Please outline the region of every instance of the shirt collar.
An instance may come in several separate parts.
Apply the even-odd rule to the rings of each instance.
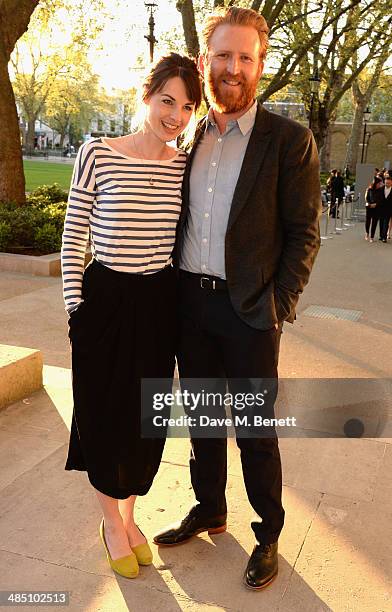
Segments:
[[[256,99],[254,103],[248,111],[243,115],[237,119],[232,122],[229,122],[228,125],[232,123],[237,123],[238,126],[243,136],[244,136],[253,128],[255,121],[257,110],[258,103]],[[210,107],[207,115],[206,130],[209,125],[216,126],[212,107]]]

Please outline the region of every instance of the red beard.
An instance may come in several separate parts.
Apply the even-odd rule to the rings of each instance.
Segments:
[[[259,79],[258,78],[253,81],[247,81],[242,72],[236,77],[227,73],[223,73],[217,77],[213,76],[211,70],[208,69],[205,82],[205,91],[208,100],[213,109],[224,114],[230,114],[238,112],[247,107],[254,100]],[[237,80],[241,83],[235,88],[236,90],[232,92],[222,84],[223,80]],[[238,95],[237,89],[241,91]]]

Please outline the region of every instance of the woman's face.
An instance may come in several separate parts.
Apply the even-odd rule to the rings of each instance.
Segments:
[[[145,101],[147,108],[147,124],[156,137],[163,142],[169,142],[177,138],[186,128],[192,116],[195,107],[194,102],[189,100],[183,80],[179,76],[169,79],[160,91],[155,93]]]

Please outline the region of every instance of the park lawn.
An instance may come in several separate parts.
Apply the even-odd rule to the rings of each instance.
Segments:
[[[46,161],[42,161],[24,160],[24,170],[26,182],[26,191],[29,192],[42,185],[50,185],[57,182],[61,187],[67,191],[69,190],[70,183],[73,169],[73,165],[66,163],[54,163]]]

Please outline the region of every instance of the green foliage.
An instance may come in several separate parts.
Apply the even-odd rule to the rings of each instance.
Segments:
[[[321,172],[320,175],[320,181],[321,185],[325,185],[330,175],[330,173],[328,172]]]
[[[67,199],[67,192],[62,189],[58,183],[54,183],[51,185],[43,185],[34,190],[28,197],[29,202],[33,203],[34,199],[38,202],[51,203],[55,203],[62,202]]]
[[[339,121],[352,122],[354,117],[354,106],[351,90],[346,91],[340,101],[338,108],[336,120]]]
[[[21,246],[34,248],[34,240],[35,230],[45,222],[45,215],[38,209],[32,206],[27,206],[19,207],[13,204],[8,204],[1,207],[0,212],[0,222],[3,221],[9,224],[11,230],[10,247],[16,247]]]
[[[10,224],[5,221],[0,221],[0,251],[5,251],[10,242],[11,234],[11,228]]]
[[[35,249],[41,254],[46,254],[60,251],[65,216],[67,204],[65,200],[67,194],[56,184],[48,186],[42,186],[28,196],[26,205],[21,207],[12,203],[0,204],[0,251],[10,250]]]
[[[42,252],[49,253],[60,251],[62,242],[61,235],[58,231],[55,224],[51,223],[45,223],[42,227],[38,228],[35,232],[35,247]]]
[[[374,92],[371,100],[370,107],[372,113],[371,118],[372,121],[387,122],[392,122],[392,115],[391,96],[390,94],[392,86],[392,75],[385,74],[380,77],[379,85]]]

